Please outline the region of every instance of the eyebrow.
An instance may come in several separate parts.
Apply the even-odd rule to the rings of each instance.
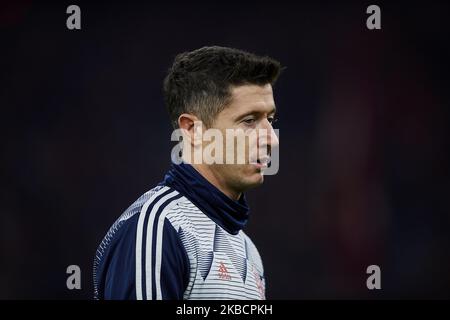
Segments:
[[[250,111],[238,116],[233,120],[236,121],[241,120],[247,116],[252,115],[259,115],[267,112],[257,111]],[[272,106],[274,107],[266,114],[275,114],[277,110],[276,106]]]

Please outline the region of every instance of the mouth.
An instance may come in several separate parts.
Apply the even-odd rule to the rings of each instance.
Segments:
[[[269,165],[271,160],[269,156],[265,156],[265,157],[258,158],[256,163],[254,165],[258,167],[259,168],[267,168]]]

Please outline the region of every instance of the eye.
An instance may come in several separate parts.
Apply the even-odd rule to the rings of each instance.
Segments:
[[[253,125],[255,123],[255,119],[251,118],[247,118],[249,119],[244,119],[243,122],[248,125]]]
[[[278,121],[278,118],[276,118],[273,116],[269,117],[268,116],[268,121],[271,125]]]

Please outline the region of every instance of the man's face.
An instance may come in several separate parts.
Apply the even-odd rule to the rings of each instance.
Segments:
[[[232,97],[231,103],[223,110],[218,114],[211,128],[219,129],[226,138],[227,129],[237,130],[237,136],[246,136],[245,150],[245,154],[242,156],[242,149],[238,148],[237,145],[232,146],[224,140],[224,149],[233,148],[235,157],[244,157],[246,164],[228,164],[224,161],[225,164],[210,164],[210,170],[221,184],[237,192],[243,192],[250,188],[260,185],[263,181],[263,171],[267,164],[264,157],[259,156],[265,147],[269,155],[271,148],[278,145],[278,139],[273,129],[272,124],[275,114],[275,105],[273,97],[272,86],[269,84],[263,86],[253,85],[244,85],[231,88]],[[224,150],[224,158],[227,151]],[[205,142],[204,147],[209,144]],[[255,134],[248,134],[251,132]]]

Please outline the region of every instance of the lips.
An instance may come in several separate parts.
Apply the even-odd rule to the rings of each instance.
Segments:
[[[269,164],[271,160],[272,159],[268,156],[263,156],[265,157],[261,157],[257,159],[257,164],[261,167],[268,167]]]

